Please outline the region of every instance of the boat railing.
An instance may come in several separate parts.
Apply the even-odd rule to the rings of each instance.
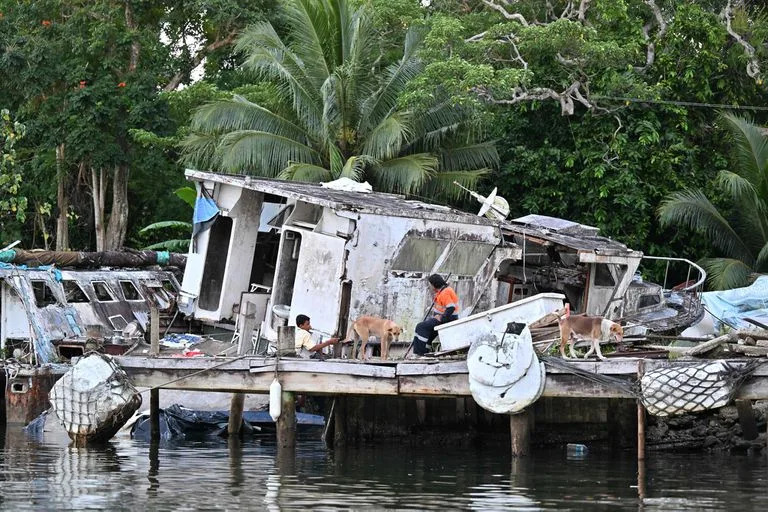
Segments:
[[[664,277],[662,287],[665,295],[671,292],[675,292],[692,297],[699,303],[701,299],[701,294],[703,290],[707,275],[706,271],[699,265],[687,259],[683,258],[644,255],[643,259],[659,261],[665,262]],[[671,287],[669,286],[670,272],[671,265],[687,265],[686,278],[683,282]],[[681,274],[675,271],[675,275],[681,275]]]

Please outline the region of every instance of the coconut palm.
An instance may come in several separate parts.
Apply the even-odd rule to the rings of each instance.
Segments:
[[[717,289],[725,289],[747,285],[751,273],[768,271],[768,138],[760,127],[747,119],[729,114],[722,115],[732,133],[735,144],[734,149],[734,171],[721,171],[717,177],[718,183],[727,197],[731,198],[730,214],[723,213],[699,190],[687,190],[674,193],[663,202],[658,211],[662,225],[678,225],[691,228],[704,235],[725,257],[711,258],[701,261],[708,274],[710,287]]]
[[[340,177],[371,180],[378,190],[428,194],[439,191],[455,194],[460,190],[450,184],[455,180],[470,188],[499,159],[494,144],[485,140],[471,127],[463,111],[447,101],[438,101],[418,112],[399,107],[398,101],[408,82],[423,69],[417,53],[421,38],[415,30],[407,32],[401,59],[383,67],[380,62],[383,57],[368,7],[352,8],[346,0],[287,0],[284,6],[287,34],[281,36],[268,21],[251,26],[239,38],[237,48],[245,57],[243,67],[259,80],[274,85],[277,98],[273,106],[260,105],[237,95],[199,108],[193,118],[192,133],[183,144],[183,163],[198,168],[304,181],[324,181]]]

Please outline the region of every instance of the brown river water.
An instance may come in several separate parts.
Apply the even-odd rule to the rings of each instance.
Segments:
[[[768,461],[766,456],[654,453],[648,453],[643,500],[638,493],[637,463],[632,452],[613,453],[594,449],[581,458],[569,458],[564,448],[535,451],[530,457],[512,461],[506,446],[452,447],[422,447],[391,443],[350,447],[340,451],[327,451],[316,435],[300,434],[295,457],[279,458],[272,436],[241,441],[213,440],[154,445],[122,437],[101,448],[71,448],[64,439],[32,438],[10,426],[0,437],[0,509],[5,510],[269,510],[334,509],[485,510],[735,510],[740,512],[768,510]]]

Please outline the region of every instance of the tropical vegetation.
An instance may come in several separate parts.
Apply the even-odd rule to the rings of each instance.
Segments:
[[[153,245],[172,235],[142,227],[163,221],[189,221],[189,208],[172,194],[185,184],[184,167],[316,181],[344,176],[368,180],[377,188],[465,207],[454,179],[483,192],[495,187],[509,200],[513,216],[539,212],[587,223],[645,253],[734,260],[721,271],[721,285],[734,283],[748,271],[764,271],[764,239],[752,214],[765,196],[739,160],[730,157],[739,140],[720,113],[728,107],[758,127],[765,125],[768,58],[768,18],[760,3],[743,0],[273,0],[191,0],[187,2],[122,0],[0,0],[0,108],[25,125],[24,137],[14,137],[12,187],[0,192],[0,200],[18,201],[0,204],[0,245],[19,239],[28,247],[87,249]],[[698,227],[682,217],[662,222],[656,211],[685,190],[707,199],[737,237],[708,237],[686,227]]]
[[[717,183],[722,194],[718,202],[723,206],[717,207],[701,189],[692,189],[675,192],[663,201],[659,209],[660,219],[663,225],[686,226],[705,236],[724,256],[707,258],[702,261],[712,287],[716,289],[727,289],[746,285],[754,272],[768,272],[768,136],[765,130],[743,117],[725,113],[723,119],[731,131],[733,140],[733,163],[729,170],[721,170],[717,177]]]

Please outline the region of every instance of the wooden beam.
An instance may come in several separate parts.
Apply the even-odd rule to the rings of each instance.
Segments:
[[[289,450],[293,451],[295,449],[296,435],[296,413],[294,393],[283,391],[281,398],[281,413],[276,424],[278,450]]]
[[[252,348],[252,336],[255,325],[256,305],[251,302],[246,302],[245,307],[243,323],[241,327],[238,345],[238,357],[247,354]],[[230,405],[230,412],[228,420],[228,435],[232,436],[239,435],[241,429],[245,397],[245,393],[233,393]]]
[[[518,414],[510,415],[511,457],[523,457],[528,455],[530,450],[530,425],[529,414],[533,414],[528,411],[524,411]]]
[[[159,313],[157,308],[154,304],[150,304],[150,354],[153,356],[158,356],[160,351],[159,342],[160,334],[159,329]]]
[[[278,363],[278,370],[280,373],[287,372],[302,372],[318,374],[333,374],[370,377],[383,378],[395,378],[395,367],[378,366],[367,364],[339,363],[326,361],[302,360],[291,360],[281,359]],[[263,364],[256,361],[251,362],[250,372],[255,373],[274,372],[275,368],[274,359]]]

